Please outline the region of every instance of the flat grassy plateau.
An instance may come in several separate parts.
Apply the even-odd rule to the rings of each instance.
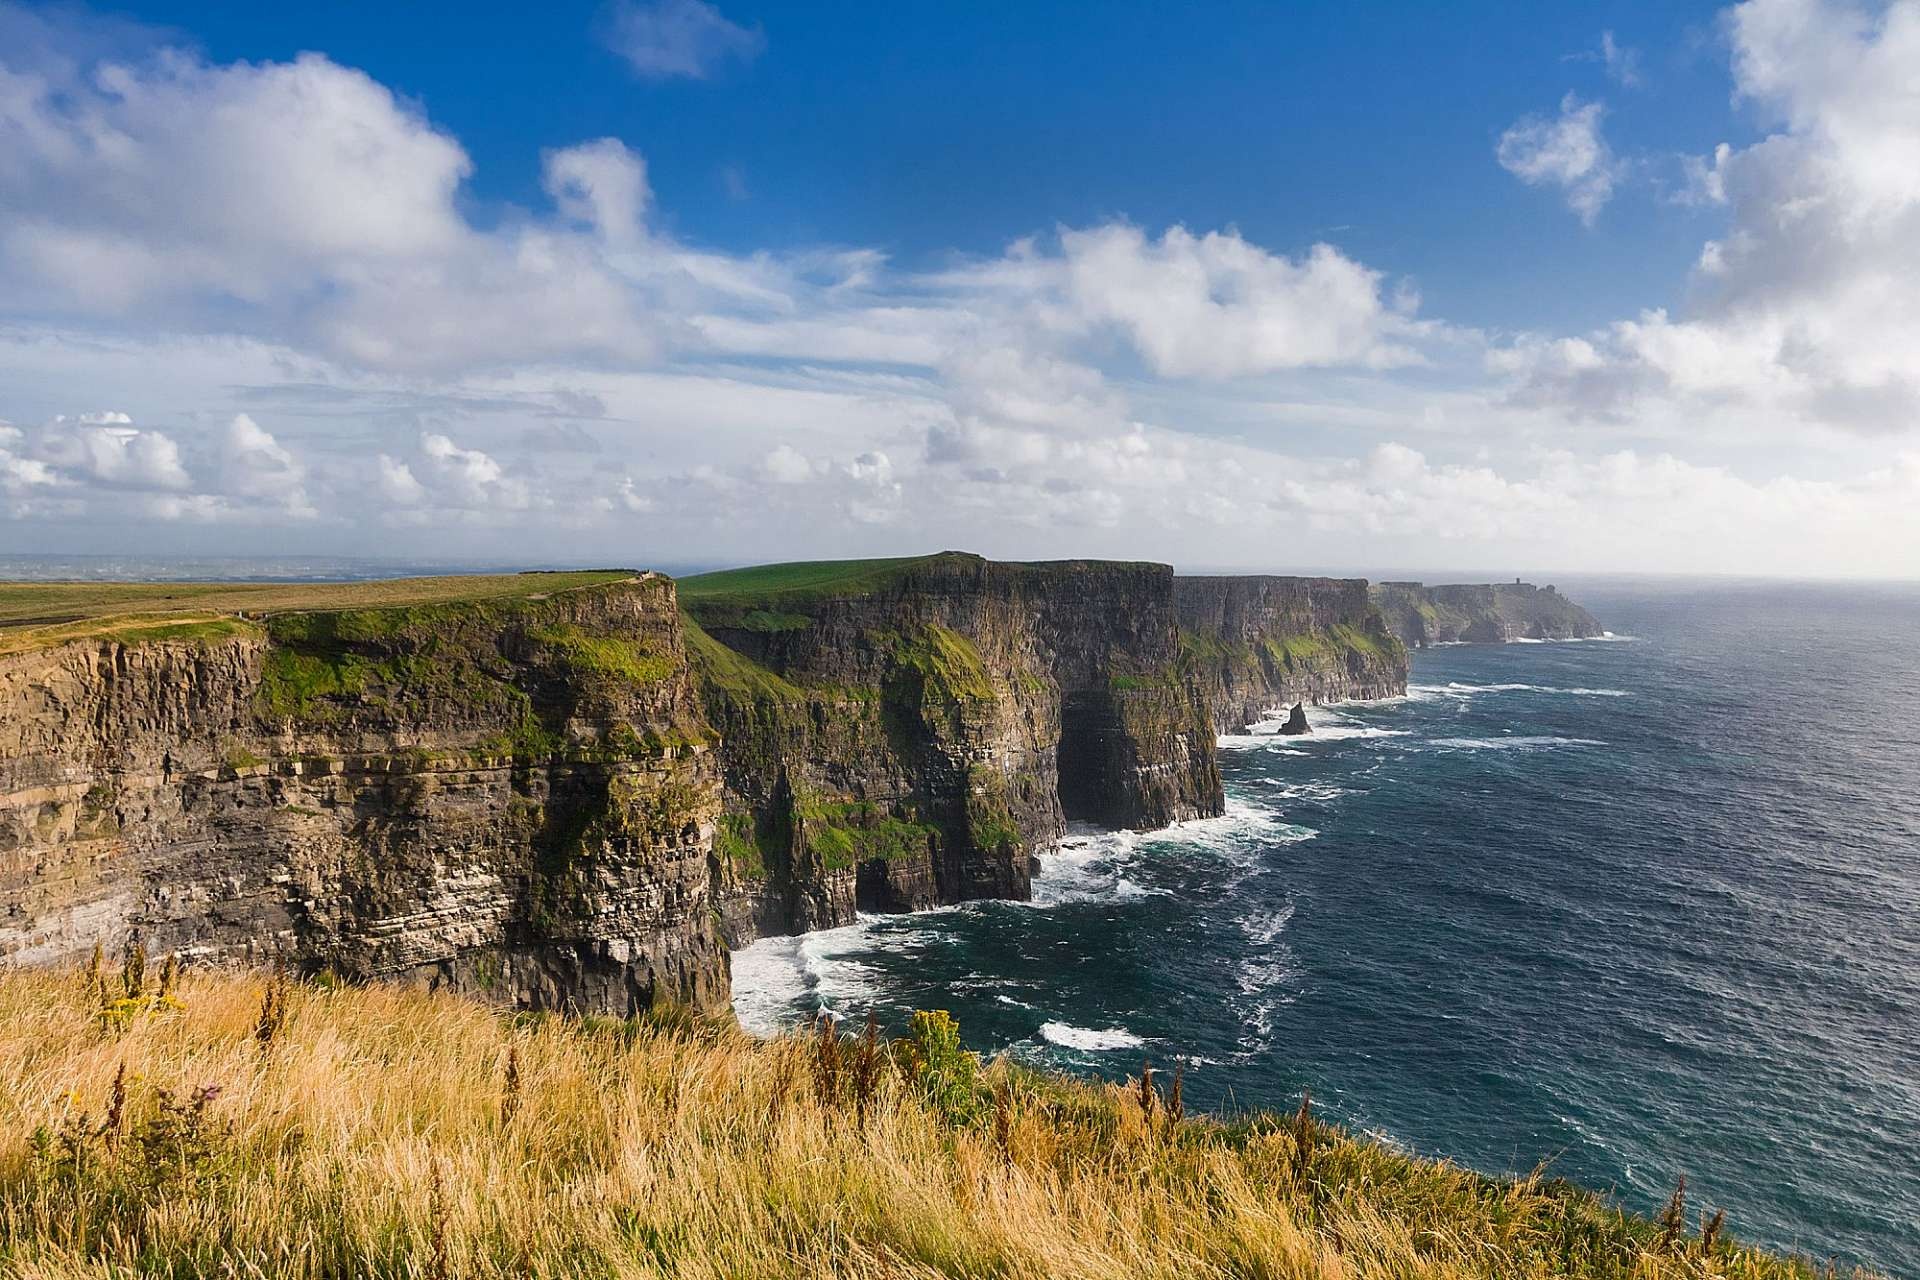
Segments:
[[[630,570],[581,571],[449,576],[325,583],[260,583],[0,582],[0,654],[92,636],[150,639],[229,634],[246,626],[244,617],[281,612],[358,609],[495,599],[526,598],[635,577]]]
[[[671,1009],[631,1022],[506,1015],[460,998],[387,988],[333,988],[264,976],[155,970],[135,953],[103,972],[0,972],[0,1273],[19,1276],[742,1277],[1816,1277],[1812,1264],[1745,1248],[1682,1199],[1659,1222],[1627,1216],[1584,1191],[1545,1178],[1495,1179],[1353,1138],[1301,1112],[1217,1118],[1182,1114],[1179,1083],[1163,1075],[1111,1086],[1038,1073],[964,1053],[946,1016],[923,1013],[900,1041],[820,1030],[762,1042]]]

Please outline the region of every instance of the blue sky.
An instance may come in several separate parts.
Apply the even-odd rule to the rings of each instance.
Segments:
[[[982,5],[866,3],[726,6],[728,19],[766,34],[762,56],[718,65],[710,78],[646,82],[593,36],[599,4],[546,5],[534,22],[522,5],[170,4],[128,6],[120,12],[181,32],[217,61],[281,59],[317,49],[410,97],[464,144],[477,166],[468,194],[478,219],[541,203],[539,150],[610,133],[644,150],[671,226],[695,241],[738,252],[828,244],[880,245],[909,264],[934,264],[950,253],[990,254],[1024,234],[1121,217],[1146,225],[1236,226],[1258,244],[1296,247],[1327,238],[1374,266],[1416,279],[1429,305],[1473,325],[1587,327],[1648,304],[1669,305],[1714,221],[1635,195],[1592,230],[1553,215],[1553,197],[1520,188],[1489,159],[1499,132],[1571,90],[1598,97],[1614,86],[1597,56],[1603,30],[1640,51],[1647,82],[1615,99],[1610,125],[1618,145],[1700,153],[1752,133],[1730,101],[1716,4],[1290,5]]]
[[[676,561],[964,545],[1003,555],[1128,554],[1215,565],[1378,565],[1920,574],[1920,526],[1901,522],[1919,492],[1920,187],[1899,175],[1920,159],[1919,0],[1747,0],[1742,4],[956,5],[615,0],[577,5],[0,5],[0,527],[20,550],[259,550]]]

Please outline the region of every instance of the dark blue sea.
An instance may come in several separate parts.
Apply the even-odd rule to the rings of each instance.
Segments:
[[[1080,832],[1044,861],[1033,904],[982,904],[756,944],[734,958],[738,1009],[749,1027],[772,1031],[825,1008],[900,1021],[913,1007],[951,1009],[973,1047],[1103,1076],[1187,1063],[1189,1098],[1214,1107],[1291,1107],[1308,1088],[1324,1113],[1409,1149],[1496,1172],[1549,1168],[1652,1212],[1686,1174],[1691,1205],[1724,1207],[1738,1236],[1920,1278],[1920,587],[1562,583],[1616,634],[1607,641],[1450,647],[1417,653],[1407,699],[1314,709],[1311,739],[1252,734],[1222,741],[1228,815],[1149,836]]]

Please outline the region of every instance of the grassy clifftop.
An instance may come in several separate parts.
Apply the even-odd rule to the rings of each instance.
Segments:
[[[1496,1179],[1409,1157],[1296,1114],[1184,1117],[1171,1080],[1106,1087],[978,1061],[960,1050],[943,1015],[923,1016],[900,1042],[814,1035],[762,1042],[665,1012],[635,1023],[504,1017],[458,999],[386,988],[323,989],[193,973],[159,993],[150,973],[132,989],[116,967],[99,982],[75,973],[0,973],[0,1272],[11,1275],[974,1277],[1810,1277],[1812,1266],[1744,1248],[1685,1207],[1666,1225],[1631,1217],[1562,1182]]]
[[[383,608],[525,598],[616,582],[636,576],[630,569],[485,575],[462,575],[331,583],[256,583],[0,582],[0,653],[99,635],[132,640],[227,635],[247,628],[242,615]]]

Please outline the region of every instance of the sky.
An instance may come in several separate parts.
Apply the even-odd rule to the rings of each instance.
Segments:
[[[0,4],[0,553],[344,556],[527,563],[699,564],[966,549],[1003,557],[1122,556],[1208,567],[1920,576],[1920,0],[1744,0],[1741,4],[971,5],[624,0],[569,5]]]

